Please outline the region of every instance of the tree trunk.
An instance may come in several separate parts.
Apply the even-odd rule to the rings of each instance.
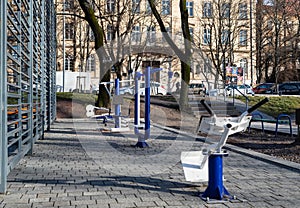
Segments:
[[[104,43],[104,33],[103,28],[101,28],[95,15],[95,13],[91,5],[88,0],[78,0],[81,7],[85,15],[85,18],[92,30],[95,38],[95,45],[94,47],[97,53],[98,59],[99,57],[100,66],[100,70],[99,81],[102,82],[110,82],[110,75],[111,71],[109,67],[107,66],[108,64],[104,61],[108,59],[106,57],[106,53],[103,47]],[[106,90],[104,85],[99,84],[99,91],[98,100],[96,104],[98,106],[110,107],[110,97]]]
[[[182,30],[184,38],[185,59],[181,59],[181,69],[182,79],[181,83],[180,100],[180,105],[183,109],[187,108],[188,104],[188,92],[190,79],[191,63],[192,56],[191,49],[191,43],[192,39],[190,33],[188,19],[188,12],[186,6],[186,0],[180,0],[181,23]]]
[[[192,58],[191,49],[191,38],[189,30],[188,17],[188,12],[186,8],[186,0],[180,0],[179,4],[180,8],[181,16],[181,25],[183,34],[185,41],[184,43],[185,49],[184,53],[180,50],[169,36],[166,29],[161,17],[156,8],[154,0],[148,0],[151,9],[153,14],[155,17],[160,27],[160,29],[163,34],[163,36],[178,58],[180,59],[181,63],[181,70],[182,78],[181,82],[180,99],[179,104],[180,102],[180,107],[183,109],[187,107],[188,101],[188,88],[190,80],[191,56]]]

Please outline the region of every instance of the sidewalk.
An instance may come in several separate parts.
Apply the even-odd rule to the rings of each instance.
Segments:
[[[238,153],[239,148],[228,146],[234,151],[229,151],[229,156],[224,158],[224,175],[226,179],[224,184],[230,193],[242,201],[236,203],[228,202],[221,204],[208,204],[199,198],[199,194],[205,190],[207,184],[185,182],[180,161],[180,154],[182,150],[200,149],[203,143],[186,135],[182,135],[162,129],[154,127],[151,130],[153,137],[149,141],[150,149],[137,149],[133,147],[137,140],[132,132],[120,134],[102,134],[97,130],[98,124],[81,120],[59,120],[52,126],[51,131],[45,134],[45,139],[37,141],[34,147],[34,152],[32,156],[26,156],[14,170],[8,175],[8,194],[0,196],[1,203],[0,207],[10,208],[27,207],[81,207],[89,208],[146,207],[178,207],[182,208],[209,207],[299,207],[300,201],[300,171],[288,169],[259,159],[260,155],[254,152],[248,152],[257,158]],[[299,165],[286,162],[287,166]]]

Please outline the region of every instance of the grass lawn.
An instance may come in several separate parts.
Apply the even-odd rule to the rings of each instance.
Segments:
[[[95,104],[95,102],[97,99],[97,95],[91,94],[76,93],[68,92],[57,92],[56,95],[57,99],[66,100],[71,100],[84,103],[91,104]]]
[[[282,113],[289,114],[293,114],[295,113],[295,109],[300,108],[300,97],[298,96],[268,96],[269,100],[270,101],[263,105],[259,108],[259,111],[263,112],[271,116],[275,117]],[[252,106],[265,98],[265,96],[253,96],[248,98],[250,99],[249,105]],[[245,102],[245,98],[239,97],[237,98]]]

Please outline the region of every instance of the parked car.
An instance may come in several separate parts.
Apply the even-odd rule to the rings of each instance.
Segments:
[[[290,82],[286,83],[283,83],[279,85],[278,90],[278,94],[281,95],[300,95],[300,82]]]
[[[274,88],[275,84],[273,83],[264,83],[260,84],[253,88],[253,92],[256,94],[272,94],[274,92]]]
[[[253,91],[251,86],[246,84],[242,85],[229,85],[225,88],[225,92],[227,96],[231,96],[235,95],[236,96],[244,94],[245,95],[249,94],[254,95],[255,93]]]
[[[167,94],[167,90],[166,90],[165,86],[158,82],[155,82],[151,81],[150,84],[150,91],[151,95],[165,95]],[[130,95],[134,95],[135,87],[134,85],[130,85],[132,86],[123,87],[119,89],[120,94]],[[145,95],[145,82],[141,82],[140,85],[140,93],[141,95]]]
[[[204,84],[202,83],[191,83],[189,86],[189,93],[196,94],[200,94],[204,96],[206,95],[206,88]]]

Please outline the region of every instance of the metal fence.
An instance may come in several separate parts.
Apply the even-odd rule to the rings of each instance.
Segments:
[[[24,156],[26,154],[32,152],[34,142],[42,137],[45,129],[49,129],[51,124],[55,118],[55,109],[56,103],[55,91],[56,43],[54,2],[51,0],[2,0],[0,4],[0,46],[1,73],[0,80],[0,89],[1,95],[0,100],[1,108],[0,117],[1,121],[0,130],[1,137],[0,142],[0,160],[1,164],[0,179],[0,192],[5,193],[7,184],[7,175]]]

